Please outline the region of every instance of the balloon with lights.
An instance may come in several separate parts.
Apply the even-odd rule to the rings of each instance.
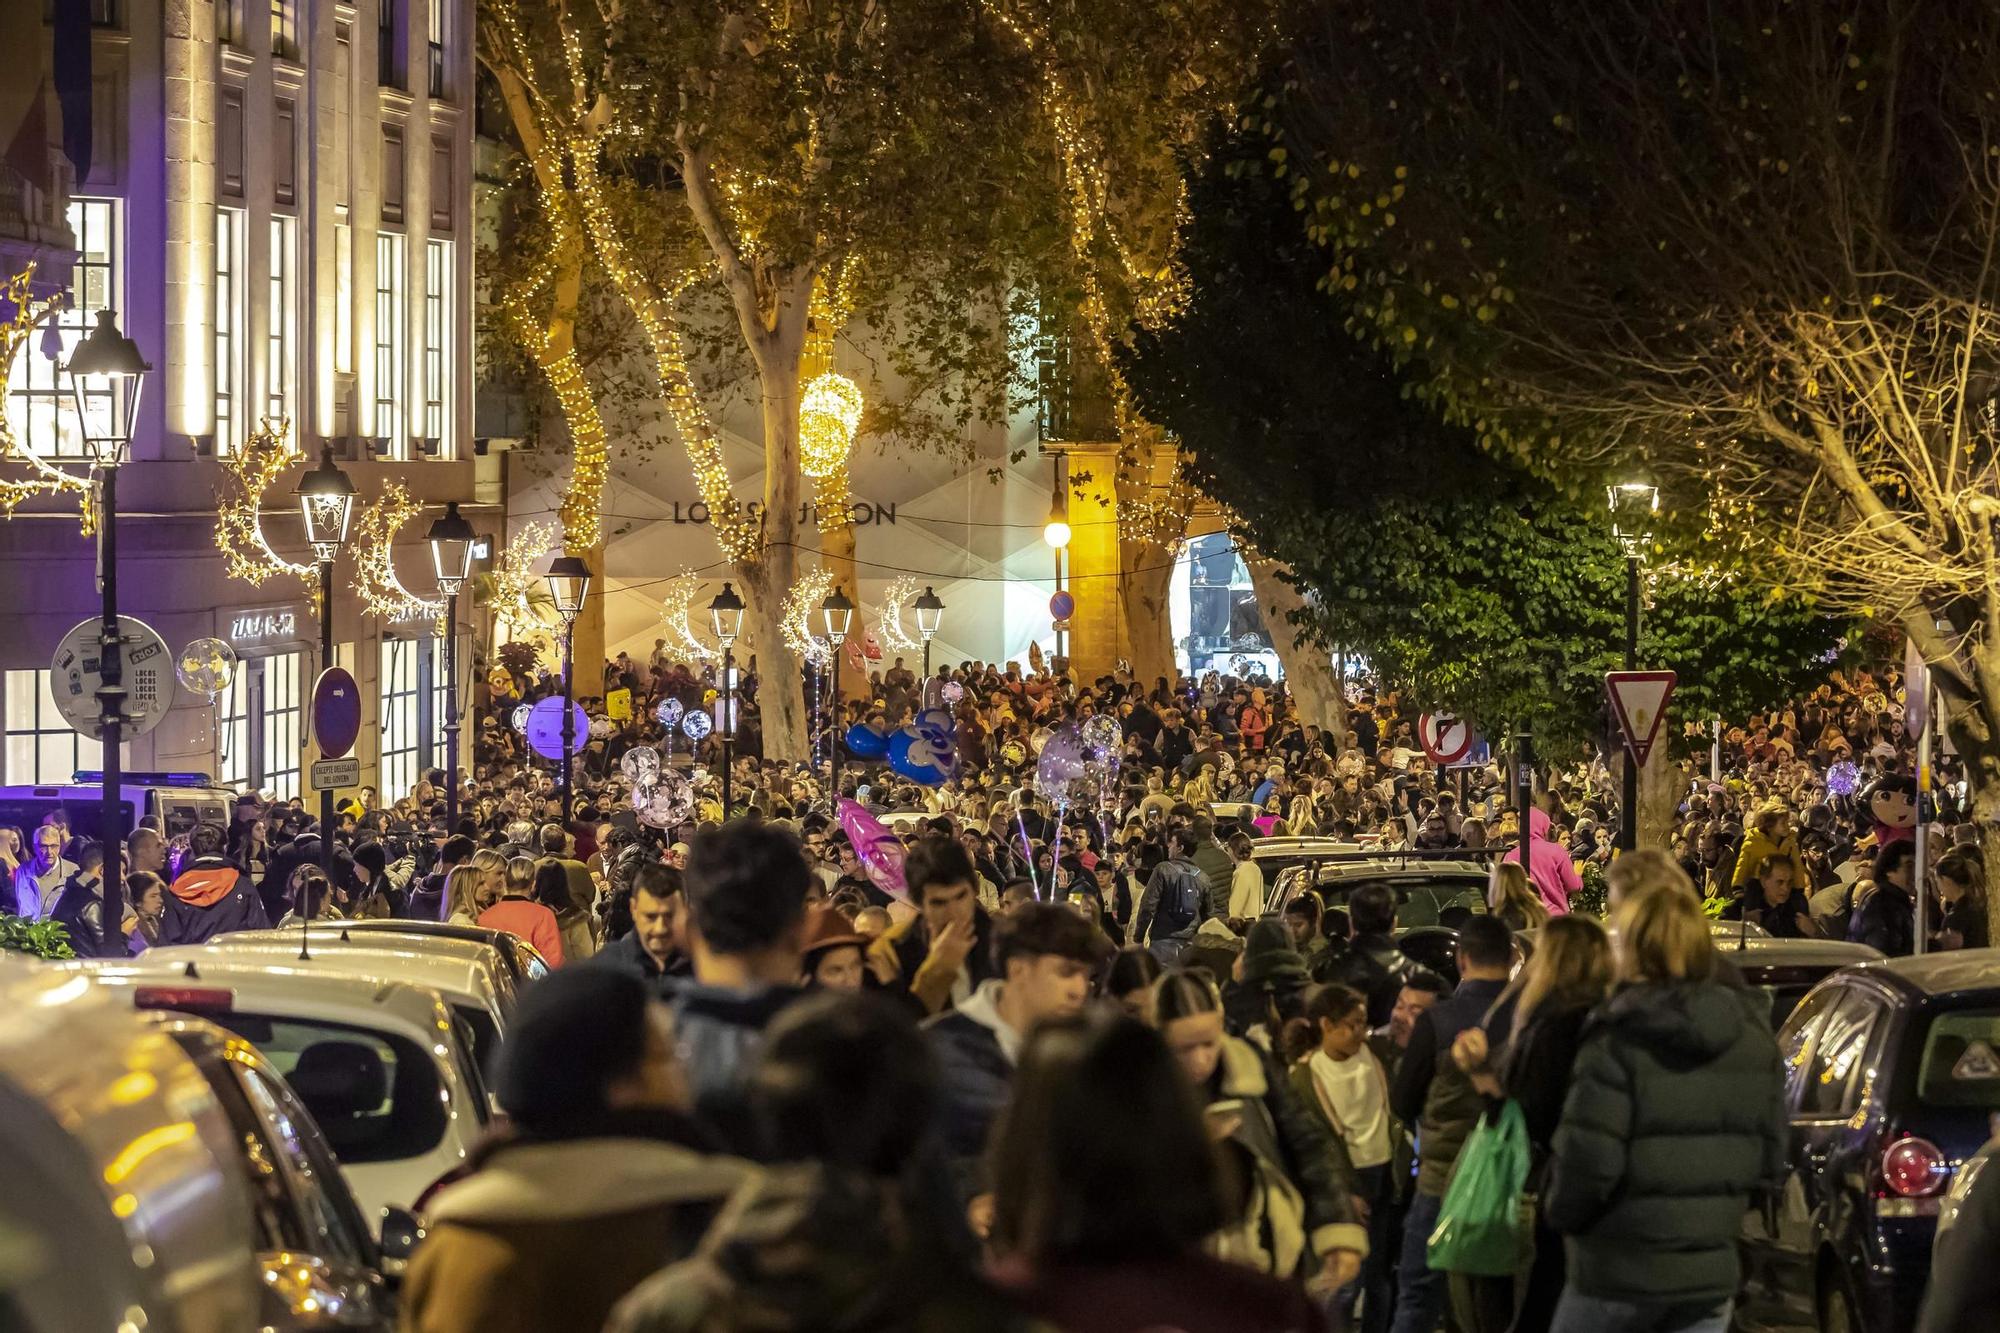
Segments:
[[[655,709],[655,718],[664,727],[671,731],[678,723],[685,707],[679,699],[671,696],[659,702]]]
[[[234,648],[220,638],[204,637],[186,644],[176,660],[176,676],[182,688],[205,697],[213,725],[213,711],[221,693],[226,692],[234,682],[238,660]],[[221,756],[227,758],[229,729],[222,729],[219,738]]]
[[[650,786],[656,782],[661,769],[661,758],[659,752],[650,746],[636,746],[626,752],[620,761],[621,772],[636,788]]]
[[[514,709],[511,720],[514,730],[518,733],[525,733],[534,704],[523,702]]]
[[[692,742],[698,743],[709,735],[713,729],[713,721],[707,712],[696,710],[686,710],[681,718],[681,732]]]
[[[669,829],[687,821],[695,807],[695,792],[687,779],[672,769],[661,770],[655,784],[645,787],[634,787],[631,802],[640,822],[654,828]]]

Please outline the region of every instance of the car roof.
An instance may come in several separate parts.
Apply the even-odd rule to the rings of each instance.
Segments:
[[[1319,882],[1355,877],[1380,878],[1420,878],[1447,876],[1484,882],[1490,874],[1487,868],[1475,862],[1449,859],[1404,860],[1392,856],[1361,861],[1328,863],[1319,866]]]
[[[499,994],[504,966],[492,957],[493,946],[442,937],[361,932],[351,936],[333,927],[313,933],[308,946],[309,960],[298,961],[299,933],[293,929],[234,932],[216,936],[200,946],[184,946],[200,950],[197,959],[233,954],[256,960],[257,965],[296,961],[301,969],[350,975],[367,975],[416,982],[456,994]]]
[[[338,924],[343,934],[357,930],[394,936],[457,940],[490,947],[496,951],[504,970],[518,982],[527,980],[521,957],[521,950],[533,951],[533,947],[518,935],[498,929],[465,924],[390,917],[342,921]]]
[[[2000,949],[1987,948],[1951,951],[1895,958],[1869,963],[1865,970],[1873,974],[1892,978],[1907,988],[1929,997],[1979,991],[2000,992]]]
[[[1863,944],[1834,940],[1774,937],[1754,934],[1740,941],[1733,937],[1715,938],[1714,945],[1723,959],[1739,967],[1780,966],[1826,966],[1833,968],[1882,960],[1883,956],[1879,951]]]
[[[257,959],[227,960],[203,946],[178,946],[150,950],[138,959],[93,961],[83,965],[95,981],[106,987],[153,984],[167,986],[228,988],[256,1009],[281,1013],[306,1010],[353,1014],[357,1023],[376,1020],[413,1029],[427,1038],[439,1022],[449,1025],[450,1011],[438,991],[404,981],[311,970],[310,965]]]

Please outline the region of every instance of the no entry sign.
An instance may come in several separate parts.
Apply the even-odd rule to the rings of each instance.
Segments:
[[[1450,766],[1465,758],[1475,744],[1476,736],[1470,724],[1447,714],[1428,713],[1420,716],[1418,730],[1419,741],[1426,754],[1433,762],[1443,766]]]

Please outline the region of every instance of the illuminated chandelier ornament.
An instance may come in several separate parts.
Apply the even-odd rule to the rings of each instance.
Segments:
[[[801,470],[805,476],[816,480],[828,477],[845,468],[860,420],[863,402],[860,390],[850,379],[836,372],[828,371],[817,376],[806,385],[800,400],[799,423]]]
[[[402,482],[389,483],[379,499],[364,506],[356,519],[353,545],[356,557],[354,587],[369,614],[392,621],[443,617],[445,602],[420,598],[403,587],[394,568],[394,541],[399,530],[423,508],[411,497]]]
[[[917,596],[921,586],[919,580],[913,576],[901,575],[894,579],[885,587],[878,625],[878,637],[883,648],[890,653],[916,652],[922,645],[907,633],[902,624],[901,617],[904,606]]]
[[[516,638],[529,638],[548,629],[550,625],[535,609],[533,594],[543,588],[543,578],[538,566],[555,547],[558,539],[558,528],[552,523],[541,522],[528,525],[509,541],[493,574],[492,611],[498,621]]]
[[[670,651],[686,662],[714,660],[721,655],[704,644],[694,635],[689,616],[691,603],[701,588],[702,580],[691,570],[684,570],[666,583],[662,598],[661,618]]]
[[[302,459],[302,455],[288,447],[281,438],[288,432],[288,423],[263,420],[239,448],[219,458],[226,480],[218,500],[215,542],[224,557],[227,576],[258,586],[274,576],[298,577],[316,604],[319,590],[316,565],[285,560],[272,549],[261,527],[261,504],[265,493],[281,474]]]
[[[22,465],[32,473],[27,480],[0,480],[0,516],[11,518],[17,505],[33,497],[69,494],[79,497],[79,523],[84,537],[94,536],[98,524],[94,485],[89,473],[74,474],[52,465],[21,446],[13,434],[4,412],[0,412],[0,462]],[[17,356],[36,354],[26,346],[37,328],[45,319],[54,318],[68,299],[62,296],[39,302],[32,299],[32,279],[35,267],[32,263],[7,281],[6,295],[16,311],[12,320],[0,327],[0,367],[10,375]]]
[[[831,663],[831,648],[825,640],[812,634],[811,627],[834,583],[827,569],[818,568],[804,574],[784,599],[781,632],[786,646],[801,659],[816,667],[824,667]]]

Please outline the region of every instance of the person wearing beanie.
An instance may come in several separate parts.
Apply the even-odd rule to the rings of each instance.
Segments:
[[[411,1262],[403,1290],[400,1328],[407,1333],[542,1333],[555,1329],[598,1329],[621,1298],[651,1273],[690,1254],[728,1197],[756,1174],[748,1164],[707,1152],[706,1141],[687,1116],[690,1094],[674,1053],[671,1020],[642,980],[612,968],[559,969],[523,993],[500,1058],[494,1090],[510,1125],[475,1152],[469,1174],[438,1191],[427,1211],[428,1237]]]
[[[1259,919],[1250,927],[1243,952],[1233,962],[1230,981],[1223,988],[1224,1013],[1230,1033],[1250,1039],[1268,1053],[1274,1053],[1286,1022],[1301,1016],[1304,991],[1312,984],[1306,959],[1294,946],[1289,930],[1280,919]]]

